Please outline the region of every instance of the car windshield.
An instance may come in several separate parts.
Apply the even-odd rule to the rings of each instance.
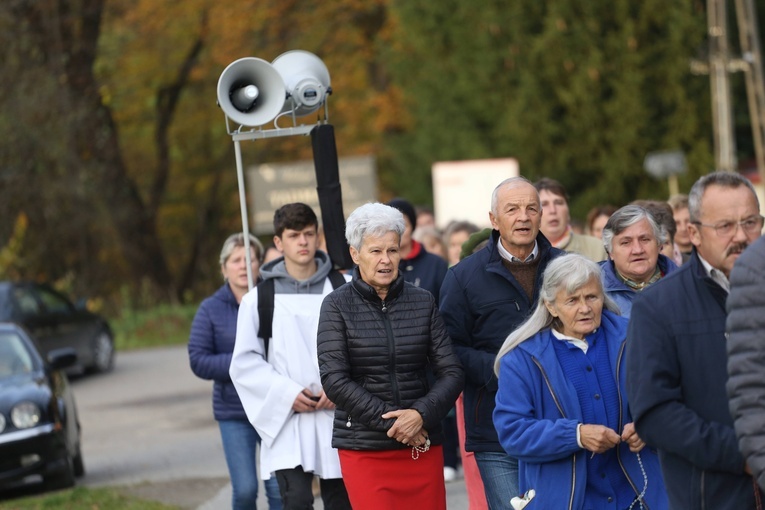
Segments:
[[[33,370],[33,360],[23,341],[17,334],[10,332],[0,333],[0,378],[4,378],[20,374],[28,373]]]

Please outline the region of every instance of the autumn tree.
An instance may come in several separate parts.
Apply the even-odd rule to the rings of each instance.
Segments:
[[[71,252],[63,240],[80,239],[85,246],[80,255],[86,257],[97,256],[99,243],[82,232],[89,229],[88,217],[108,216],[113,226],[128,273],[134,280],[147,278],[161,290],[169,291],[170,277],[156,232],[156,227],[135,184],[127,174],[114,120],[109,109],[103,104],[94,70],[104,4],[102,0],[32,2],[19,0],[2,4],[3,34],[7,66],[4,75],[5,87],[3,127],[8,130],[17,129],[18,144],[6,148],[7,164],[13,170],[26,166],[38,179],[21,179],[18,184],[22,187],[33,185],[24,202],[17,205],[34,219],[36,237],[31,239],[48,253]],[[94,261],[80,260],[81,266]],[[66,225],[67,220],[73,220],[74,226]]]
[[[24,213],[30,222],[24,238],[26,254],[20,276],[53,279],[72,273],[81,289],[110,294],[124,286],[136,292],[148,283],[150,292],[187,300],[197,288],[210,289],[210,280],[220,278],[215,262],[220,243],[230,232],[241,229],[231,141],[225,131],[222,112],[215,105],[215,86],[221,70],[237,57],[256,56],[269,60],[297,46],[323,56],[333,73],[332,119],[337,128],[339,151],[346,155],[379,152],[379,129],[395,117],[395,103],[387,100],[385,71],[378,63],[376,44],[386,22],[384,2],[341,2],[300,7],[297,2],[241,2],[235,5],[203,0],[192,0],[178,4],[120,0],[40,1],[11,0],[0,7],[5,68],[0,133],[7,135],[2,154],[3,211],[9,219]],[[310,142],[296,138],[246,146],[246,162],[259,162],[310,158]],[[10,221],[0,229],[0,240],[7,242],[13,234]],[[59,257],[45,261],[53,248]]]

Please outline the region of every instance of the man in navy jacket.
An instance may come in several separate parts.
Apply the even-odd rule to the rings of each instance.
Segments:
[[[499,442],[492,418],[498,385],[493,366],[498,351],[508,334],[525,320],[536,303],[544,269],[552,258],[563,253],[552,246],[539,231],[542,212],[538,192],[526,178],[516,177],[503,181],[494,189],[489,217],[494,230],[487,246],[449,269],[441,289],[440,310],[465,372],[464,408],[466,435],[465,450],[474,452],[486,493],[488,505],[491,510],[510,508],[510,498],[519,495],[517,461],[507,456]]]
[[[638,434],[651,447],[657,448],[671,508],[689,510],[708,508],[737,510],[754,509],[759,494],[738,447],[726,393],[726,300],[729,290],[728,278],[735,261],[743,250],[759,236],[763,223],[757,198],[751,183],[736,173],[717,172],[702,177],[692,187],[689,198],[691,221],[689,229],[694,250],[688,263],[645,290],[634,301],[628,331],[626,360],[628,401]]]

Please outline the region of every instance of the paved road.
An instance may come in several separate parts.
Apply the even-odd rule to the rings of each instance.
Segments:
[[[217,424],[212,418],[211,401],[211,383],[197,379],[190,371],[185,346],[180,346],[123,353],[119,353],[115,369],[112,373],[81,378],[72,381],[83,427],[83,454],[86,466],[86,476],[79,482],[88,486],[119,485],[123,486],[160,485],[159,493],[165,494],[175,486],[180,493],[176,503],[184,507],[208,510],[224,509],[230,507],[230,487],[223,482],[228,476]],[[468,506],[463,481],[447,484],[448,507],[455,510],[465,510]],[[267,508],[261,489],[262,508]],[[323,508],[319,499],[315,508]],[[151,496],[151,489],[144,492]]]
[[[189,371],[185,347],[172,347],[118,354],[116,368],[112,373],[82,378],[72,381],[83,428],[83,451],[87,472],[83,481],[87,485],[121,485],[189,478],[226,477],[227,472],[217,427],[211,412],[211,383],[198,379]]]

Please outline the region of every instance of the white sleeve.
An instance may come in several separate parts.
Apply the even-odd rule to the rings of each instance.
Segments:
[[[293,415],[292,406],[298,394],[305,388],[283,375],[264,358],[264,340],[257,336],[259,328],[259,318],[257,304],[257,288],[245,295],[239,307],[235,345],[229,372],[249,420],[256,429],[264,443],[270,447],[278,434]],[[269,351],[273,350],[273,342],[270,342]],[[269,352],[269,358],[273,357],[273,352]]]

